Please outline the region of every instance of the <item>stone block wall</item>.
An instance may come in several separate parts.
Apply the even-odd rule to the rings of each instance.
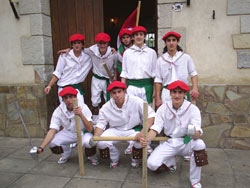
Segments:
[[[249,107],[250,99],[250,86],[232,85],[228,85],[212,86],[204,85],[199,87],[200,97],[196,104],[201,111],[202,117],[202,128],[204,132],[203,138],[208,147],[230,148],[241,149],[250,149],[250,105]]]
[[[19,105],[19,108],[23,118],[25,124],[26,124],[30,137],[44,137],[45,133],[47,132],[51,116],[58,103],[57,90],[54,86],[50,95],[45,95],[43,91],[45,85],[26,85],[20,86],[21,85],[4,86],[0,86],[0,136],[25,137],[26,135],[22,123],[15,106],[14,102],[17,101]]]

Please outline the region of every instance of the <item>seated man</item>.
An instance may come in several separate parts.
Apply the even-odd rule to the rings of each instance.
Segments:
[[[183,82],[178,80],[168,85],[168,89],[170,90],[170,95],[172,99],[161,105],[157,111],[154,124],[148,134],[148,140],[145,140],[142,136],[140,141],[143,147],[147,146],[147,141],[151,141],[163,129],[165,135],[170,138],[166,141],[162,142],[152,153],[148,159],[148,168],[154,171],[158,172],[161,170],[170,168],[169,167],[167,162],[177,155],[183,155],[181,156],[189,155],[191,156],[190,163],[190,181],[193,188],[200,188],[203,186],[200,184],[201,174],[201,166],[208,164],[207,159],[207,155],[205,151],[206,146],[204,142],[199,138],[202,134],[201,123],[201,119],[200,110],[194,105],[185,99],[186,94],[189,89],[188,85]],[[186,141],[184,137],[187,135],[192,137],[191,141]]]
[[[58,161],[59,164],[67,162],[72,155],[70,144],[78,142],[77,141],[76,127],[75,120],[75,115],[80,116],[80,125],[82,130],[85,130],[85,134],[82,133],[82,144],[85,148],[85,153],[88,158],[93,165],[97,165],[98,163],[96,155],[96,148],[91,148],[88,141],[92,138],[93,134],[91,134],[92,130],[93,130],[91,117],[92,115],[89,109],[86,104],[80,103],[77,107],[73,107],[73,99],[75,99],[77,95],[78,91],[71,87],[65,87],[59,94],[62,98],[63,101],[54,111],[51,119],[50,128],[42,144],[38,149],[38,154],[42,152],[47,145],[49,144],[52,152],[56,154],[61,154],[62,152],[62,157]],[[63,128],[60,132],[60,127],[61,125]]]
[[[139,141],[142,136],[142,131],[137,130],[138,125],[142,124],[143,118],[143,100],[135,96],[131,96],[126,94],[126,90],[127,86],[123,83],[119,81],[113,81],[109,86],[107,90],[110,92],[112,98],[106,103],[103,106],[100,110],[99,118],[97,122],[94,136],[130,136],[134,137],[135,136],[138,141],[134,141],[132,152],[132,161],[131,165],[138,168],[140,160],[142,156],[142,152],[141,145]],[[118,149],[113,145],[120,141],[99,141],[97,146],[100,150],[100,154],[101,158],[111,159],[110,168],[118,166],[119,157],[120,153]],[[148,110],[148,128],[153,124],[155,113],[149,105]],[[109,127],[107,130],[106,128],[109,123]]]

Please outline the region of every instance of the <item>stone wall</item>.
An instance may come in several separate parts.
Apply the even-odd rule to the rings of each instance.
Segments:
[[[52,114],[58,103],[57,88],[53,87],[51,91],[50,95],[44,95],[43,88],[44,90],[44,85],[35,85],[27,86],[13,85],[11,86],[0,86],[0,136],[26,137],[26,136],[21,120],[15,107],[14,102],[17,101],[24,121],[27,127],[30,136],[33,137],[44,137],[44,136],[48,129],[50,119]]]
[[[230,148],[245,149],[250,149],[250,116],[249,118],[250,110],[249,104],[250,100],[250,86],[241,86],[229,85],[211,86],[204,85],[199,87],[200,95],[197,105],[201,111],[202,115],[202,127],[204,131],[203,139],[204,139],[208,147]]]

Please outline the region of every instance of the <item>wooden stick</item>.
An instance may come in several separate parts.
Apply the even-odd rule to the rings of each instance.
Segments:
[[[147,146],[143,148],[143,152],[142,165],[142,180],[143,188],[147,188]],[[148,103],[146,102],[144,102],[143,107],[143,135],[144,139],[148,140],[147,139],[148,125]]]
[[[80,176],[84,176],[85,175],[84,168],[83,152],[82,143],[81,131],[80,122],[80,117],[77,115],[75,115],[76,130],[77,132],[77,142],[78,154],[79,164],[80,172]],[[76,97],[73,101],[74,108],[78,106],[78,102]]]
[[[138,1],[137,11],[136,24],[137,27],[139,23],[140,12],[141,4],[141,0]]]
[[[105,63],[107,62],[103,62],[103,66],[108,75],[111,82],[112,82],[112,75],[108,68],[107,64]]]
[[[134,141],[138,140],[134,137],[124,137],[126,136],[117,137],[101,136],[94,136],[91,138],[95,141]],[[155,138],[151,140],[153,141],[167,141],[168,139],[168,137],[155,137]]]

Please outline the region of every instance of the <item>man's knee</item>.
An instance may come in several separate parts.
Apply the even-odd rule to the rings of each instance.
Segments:
[[[203,140],[201,139],[196,139],[198,140],[193,140],[193,144],[194,144],[193,150],[203,150],[207,147],[206,146]]]

